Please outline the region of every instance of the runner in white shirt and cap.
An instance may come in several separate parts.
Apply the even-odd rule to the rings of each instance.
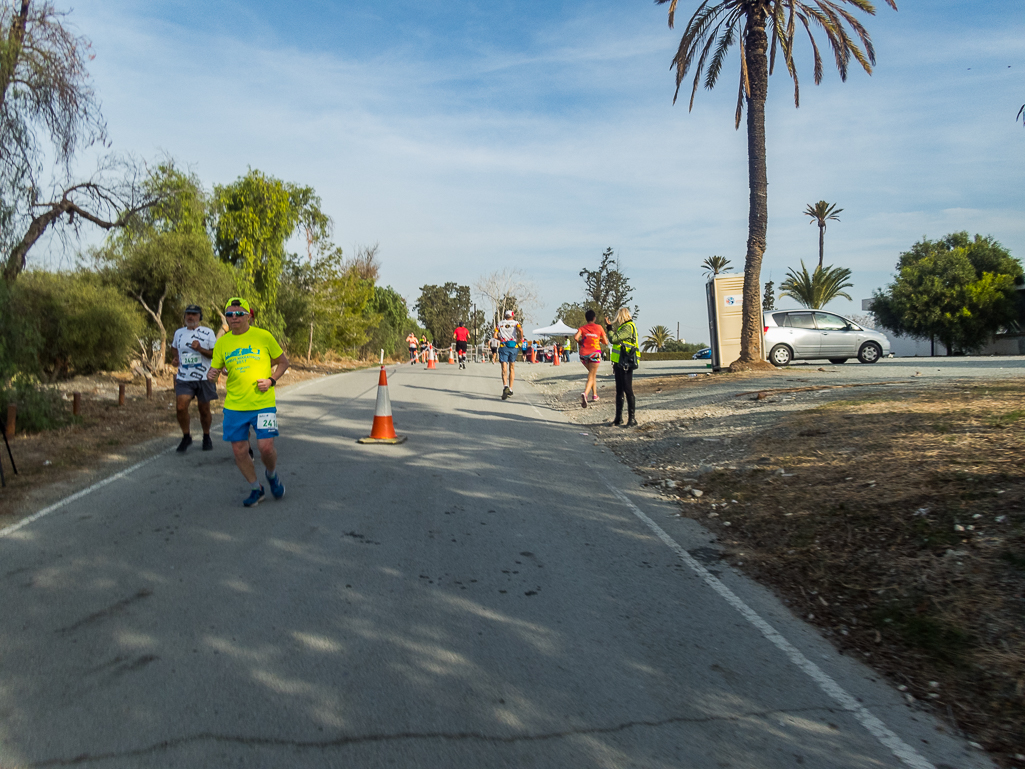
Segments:
[[[177,367],[175,386],[177,417],[184,436],[176,450],[183,454],[192,443],[190,428],[189,404],[193,398],[197,399],[200,421],[203,433],[202,450],[207,451],[213,448],[210,433],[212,420],[210,401],[217,399],[216,385],[207,379],[216,338],[215,332],[198,324],[202,319],[202,309],[197,305],[189,305],[184,312],[185,326],[175,332],[172,343],[173,353],[173,365]]]
[[[506,310],[504,319],[500,321],[494,335],[499,343],[498,355],[501,366],[502,380],[504,385],[502,399],[504,400],[513,395],[512,387],[514,379],[514,365],[519,349],[519,342],[524,339],[522,328],[516,320],[512,310]]]

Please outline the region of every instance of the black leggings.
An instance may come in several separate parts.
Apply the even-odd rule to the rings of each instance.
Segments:
[[[616,415],[617,419],[621,418],[623,409],[624,395],[628,406],[628,413],[632,416],[635,412],[635,398],[632,387],[632,382],[633,370],[628,370],[621,368],[618,364],[614,364],[613,369],[616,387]]]

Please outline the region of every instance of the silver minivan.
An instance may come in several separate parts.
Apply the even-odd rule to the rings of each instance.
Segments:
[[[800,309],[796,310],[776,310],[763,312],[766,358],[777,367],[786,366],[793,360],[828,359],[831,363],[840,364],[855,356],[861,363],[873,363],[890,354],[890,344],[888,338],[880,332],[863,328],[852,321],[835,314],[819,310]]]

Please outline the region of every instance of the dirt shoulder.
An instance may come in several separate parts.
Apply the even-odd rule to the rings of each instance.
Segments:
[[[10,446],[18,472],[13,475],[6,449],[0,443],[0,450],[7,486],[0,491],[0,529],[13,524],[30,514],[157,452],[176,445],[181,434],[176,416],[172,374],[153,378],[152,397],[147,398],[145,379],[125,371],[76,378],[59,384],[71,413],[73,392],[80,392],[80,416],[74,423],[59,429],[35,433],[16,432]],[[281,382],[282,389],[307,380],[368,366],[355,360],[311,364],[293,363]],[[213,405],[215,427],[219,422],[220,405],[224,396],[222,379],[218,400]],[[190,409],[193,433],[201,432],[195,404]],[[125,405],[118,405],[119,384],[126,385]]]
[[[680,375],[648,378],[638,390],[640,428],[632,430],[601,426],[612,417],[612,385],[605,388],[598,408],[580,408],[578,389],[538,382],[551,403],[584,424],[650,485],[678,501],[681,515],[696,519],[719,537],[722,559],[774,589],[797,615],[818,626],[842,653],[852,654],[889,677],[912,704],[931,710],[1006,766],[1025,767],[1025,465],[1025,383],[1021,380],[906,381],[864,382],[836,387],[825,377],[797,380],[782,372],[777,377],[745,379]]]

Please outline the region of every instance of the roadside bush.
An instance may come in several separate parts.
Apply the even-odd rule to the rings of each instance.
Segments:
[[[684,342],[674,339],[667,342],[660,351],[664,353],[686,353],[690,355],[709,345],[702,343],[697,344]]]
[[[31,319],[22,313],[16,302],[14,289],[5,282],[0,280],[0,328],[4,329],[0,337],[0,389],[18,373],[39,374],[38,351],[42,341],[38,329]]]
[[[6,418],[8,405],[13,402],[17,404],[17,432],[37,432],[62,426],[71,423],[75,419],[56,387],[41,384],[34,376],[16,375],[9,382],[6,387],[0,388],[0,415]]]
[[[14,311],[34,327],[38,336],[38,358],[37,369],[45,381],[125,367],[145,324],[133,303],[114,288],[103,286],[96,275],[88,272],[58,273],[27,271],[20,276],[11,297]]]
[[[642,353],[641,358],[642,366],[644,361],[665,360],[691,360],[693,356],[693,352],[659,352],[657,353]],[[700,349],[696,347],[695,350]]]

